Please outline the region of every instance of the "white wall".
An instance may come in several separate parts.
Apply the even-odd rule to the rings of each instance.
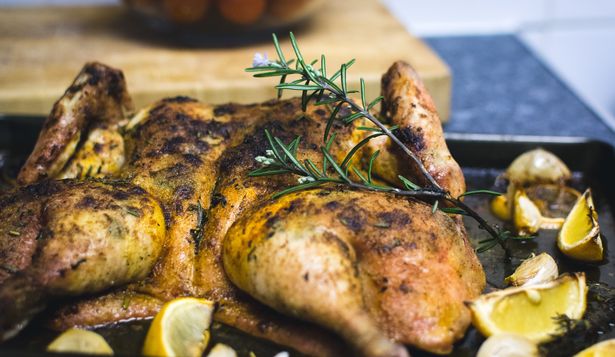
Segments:
[[[437,1],[413,0],[382,0],[404,23],[414,34],[431,36],[438,35],[463,34],[477,34],[501,32],[515,32],[521,24],[528,21],[535,21],[544,17],[545,8],[545,1],[535,0],[502,1],[484,0],[441,0]]]
[[[474,0],[440,0],[436,1],[414,0],[382,0],[415,34],[427,36],[458,34],[499,33],[514,32],[546,23],[575,23],[601,21],[615,21],[615,1],[611,0],[518,0],[514,1]]]

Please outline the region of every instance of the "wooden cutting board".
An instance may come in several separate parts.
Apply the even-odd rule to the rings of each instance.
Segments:
[[[244,103],[263,101],[274,97],[274,78],[255,79],[243,70],[250,65],[255,52],[266,52],[273,58],[275,53],[269,36],[242,35],[240,44],[227,38],[214,38],[210,35],[191,34],[180,39],[151,30],[120,6],[99,6],[95,7],[57,7],[1,8],[0,13],[0,113],[47,114],[85,62],[96,60],[123,70],[128,82],[129,90],[138,108],[164,96],[187,95],[212,103],[234,101]],[[379,96],[380,77],[392,62],[399,59],[405,60],[415,66],[434,98],[443,120],[448,118],[450,103],[451,80],[448,68],[423,42],[409,34],[395,18],[376,0],[331,0],[305,24],[294,31],[306,59],[318,58],[325,52],[330,71],[351,58],[356,58],[357,62],[349,72],[349,86],[357,88],[360,76],[365,79],[368,98]],[[281,43],[289,55],[291,50],[285,31],[277,34],[285,40]]]

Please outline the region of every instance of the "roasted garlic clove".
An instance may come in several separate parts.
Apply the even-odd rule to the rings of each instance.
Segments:
[[[538,348],[536,344],[528,339],[522,336],[511,334],[502,334],[490,337],[482,344],[477,354],[477,357],[530,357],[539,356]]]
[[[237,357],[237,354],[235,350],[229,346],[221,343],[217,343],[211,350],[207,356],[208,357]]]
[[[540,148],[525,153],[516,158],[507,169],[505,176],[513,184],[517,187],[522,187],[528,185],[540,183],[559,183],[567,180],[571,177],[571,173],[568,167],[556,156],[552,153]]]
[[[542,253],[536,256],[532,256],[522,262],[520,266],[516,269],[514,273],[505,279],[505,282],[513,286],[524,286],[548,282],[554,280],[559,276],[558,267],[554,259],[548,253]]]

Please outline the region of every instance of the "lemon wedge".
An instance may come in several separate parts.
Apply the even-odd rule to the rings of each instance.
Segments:
[[[506,221],[510,221],[512,217],[509,207],[508,203],[508,199],[506,195],[500,195],[492,199],[491,204],[491,210],[495,216],[502,220]]]
[[[615,356],[615,339],[610,339],[598,343],[593,345],[586,349],[585,349],[574,356],[575,357],[606,357]]]
[[[594,262],[603,260],[603,248],[598,221],[598,217],[593,202],[590,189],[587,189],[577,201],[567,217],[557,238],[557,244],[561,252],[570,257],[577,260]]]
[[[528,286],[510,288],[483,295],[468,304],[472,314],[472,323],[483,335],[488,336],[503,334],[514,334],[523,336],[536,343],[548,341],[558,332],[559,326],[555,318],[559,315],[564,314],[573,319],[580,319],[585,311],[587,290],[584,273],[576,273],[571,275],[566,274],[553,281],[545,283]]]
[[[559,229],[563,225],[565,218],[558,218],[544,217],[538,207],[527,195],[524,190],[520,189],[515,192],[513,222],[520,235],[531,235],[537,233],[539,229]]]
[[[103,337],[94,332],[86,330],[73,328],[65,331],[47,346],[47,351],[58,353],[77,353],[88,354],[109,355],[113,355],[113,351]]]
[[[146,337],[143,352],[147,356],[202,356],[209,340],[209,333],[208,329],[211,323],[214,309],[214,303],[208,300],[195,298],[178,298],[166,303],[154,318]]]

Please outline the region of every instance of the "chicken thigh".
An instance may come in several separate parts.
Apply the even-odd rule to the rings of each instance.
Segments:
[[[19,189],[0,198],[0,254],[2,265],[0,272],[0,329],[3,339],[11,336],[35,313],[41,310],[49,298],[96,293],[146,277],[158,259],[165,233],[165,224],[162,211],[157,202],[141,188],[119,182],[79,181],[67,180],[63,181],[46,181]]]

